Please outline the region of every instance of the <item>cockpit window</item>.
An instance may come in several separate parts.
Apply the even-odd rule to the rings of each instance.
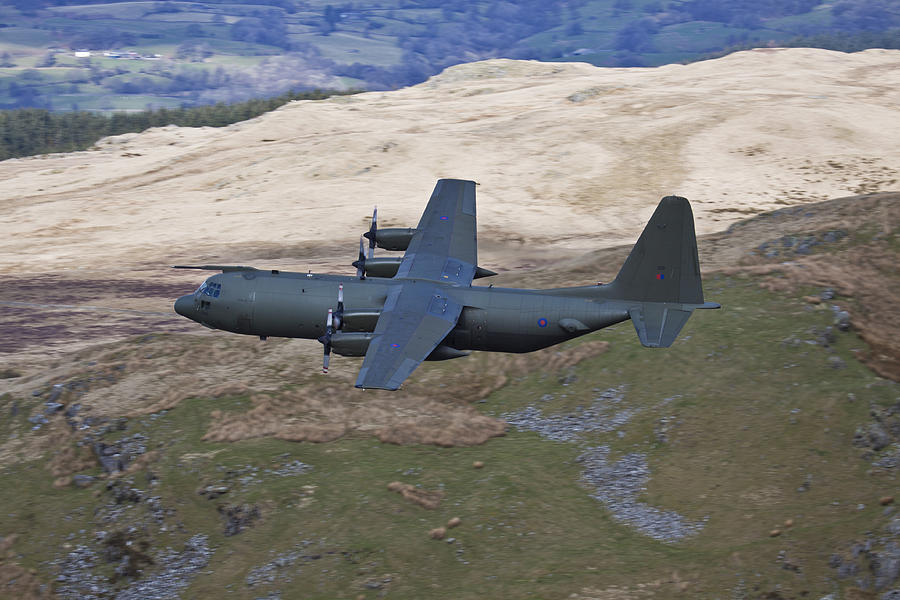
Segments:
[[[204,282],[198,289],[195,293],[195,295],[204,295],[216,298],[220,297],[221,289],[221,284],[212,282]]]

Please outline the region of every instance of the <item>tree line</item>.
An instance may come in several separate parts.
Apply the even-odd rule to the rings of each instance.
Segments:
[[[324,90],[315,90],[303,92],[289,92],[272,98],[251,100],[232,104],[219,103],[205,106],[150,110],[132,113],[117,113],[106,115],[83,111],[55,113],[42,109],[31,108],[0,111],[0,160],[49,153],[84,150],[90,147],[103,137],[142,131],[150,128],[171,125],[190,127],[222,127],[233,123],[250,119],[275,109],[293,100],[319,100],[334,95],[352,94],[357,92],[339,92]]]

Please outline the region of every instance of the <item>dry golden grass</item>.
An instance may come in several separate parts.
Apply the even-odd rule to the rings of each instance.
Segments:
[[[94,467],[98,464],[96,458],[90,449],[84,446],[76,446],[71,443],[71,436],[66,436],[65,443],[61,444],[61,448],[53,454],[46,466],[52,475],[57,478],[64,478],[70,476],[75,473]]]
[[[702,266],[707,273],[769,275],[761,285],[770,291],[794,292],[803,287],[833,288],[838,297],[825,304],[837,304],[851,313],[851,325],[870,347],[870,352],[860,357],[875,373],[900,382],[900,311],[895,310],[900,303],[900,289],[895,273],[900,225],[900,192],[886,192],[832,200],[805,207],[801,210],[785,210],[775,215],[766,215],[751,219],[725,232],[707,236],[700,240]],[[819,235],[832,230],[843,230],[851,235],[832,245],[840,252],[830,252],[828,246],[818,247],[813,255],[792,255],[788,262],[783,255],[768,257],[761,252],[748,253],[764,242],[777,242],[781,237]],[[815,296],[807,301],[816,303]]]
[[[151,465],[159,460],[160,456],[160,450],[152,450],[139,456],[126,467],[124,471],[109,474],[107,479],[116,479],[122,477],[133,475],[146,469]]]
[[[410,484],[395,481],[388,484],[388,489],[399,494],[405,499],[426,509],[432,510],[437,508],[444,496],[444,491],[430,491],[418,488]]]
[[[471,406],[514,379],[539,370],[552,375],[606,351],[607,342],[592,341],[520,355],[482,353],[444,365],[424,364],[400,391],[357,390],[351,386],[359,361],[348,359],[327,378],[310,374],[319,357],[316,346],[292,340],[274,340],[264,343],[242,336],[222,335],[211,337],[180,335],[152,335],[80,351],[43,372],[9,381],[10,391],[25,397],[34,389],[48,388],[57,383],[88,380],[89,386],[77,400],[82,406],[77,418],[132,418],[174,408],[189,398],[250,395],[251,408],[243,412],[211,410],[212,419],[204,440],[226,442],[267,436],[292,441],[328,442],[349,434],[371,435],[386,443],[449,446],[473,446],[505,433],[505,422],[479,413]],[[55,477],[62,477],[87,467],[88,458],[71,450],[57,455],[52,467]],[[7,440],[0,448],[0,454],[16,461],[15,455],[29,456],[52,448],[23,448],[19,440]],[[61,439],[75,441],[60,412],[50,418],[56,446]],[[74,402],[77,396],[67,390],[60,399],[63,404]],[[47,437],[42,436],[32,441],[40,446]]]
[[[802,286],[831,287],[839,297],[828,304],[836,303],[851,314],[851,326],[870,347],[869,351],[860,357],[876,374],[900,382],[900,310],[900,289],[888,275],[895,268],[897,253],[890,250],[886,241],[879,241],[849,249],[839,255],[816,255],[807,257],[794,263],[772,267],[773,277],[768,278],[762,285],[772,291],[793,291]]]
[[[216,410],[204,440],[224,442],[267,436],[293,441],[321,442],[334,440],[353,432],[370,433],[383,442],[401,445],[426,444],[441,446],[474,446],[505,433],[505,422],[481,414],[470,405],[503,386],[511,379],[540,369],[553,374],[608,350],[607,342],[593,341],[566,348],[552,348],[524,355],[479,354],[452,364],[450,369],[431,370],[426,366],[421,368],[401,391],[393,392],[370,390],[363,392],[350,387],[348,381],[337,385],[324,384],[322,378],[309,378],[299,389],[255,394],[251,397],[252,406],[248,411],[229,413]]]

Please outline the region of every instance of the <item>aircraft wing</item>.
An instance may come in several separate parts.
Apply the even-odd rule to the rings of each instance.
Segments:
[[[403,258],[395,278],[426,279],[458,286],[469,286],[475,275],[477,260],[475,187],[474,181],[450,179],[441,179],[437,183],[426,208]]]
[[[355,385],[359,388],[368,388],[396,390],[411,373],[440,343],[455,326],[463,306],[447,296],[443,287],[425,282],[410,281],[394,287],[387,298]]]
[[[455,326],[463,307],[447,295],[450,286],[470,286],[475,275],[477,258],[475,201],[475,182],[465,180],[443,179],[438,181],[394,278],[397,282],[388,296],[376,326],[356,383],[356,387],[396,390],[411,373],[442,341]]]

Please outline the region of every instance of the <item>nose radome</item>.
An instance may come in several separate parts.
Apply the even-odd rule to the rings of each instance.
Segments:
[[[190,295],[186,295],[177,299],[174,305],[175,312],[185,317],[191,318],[191,314],[193,310],[193,297]]]

